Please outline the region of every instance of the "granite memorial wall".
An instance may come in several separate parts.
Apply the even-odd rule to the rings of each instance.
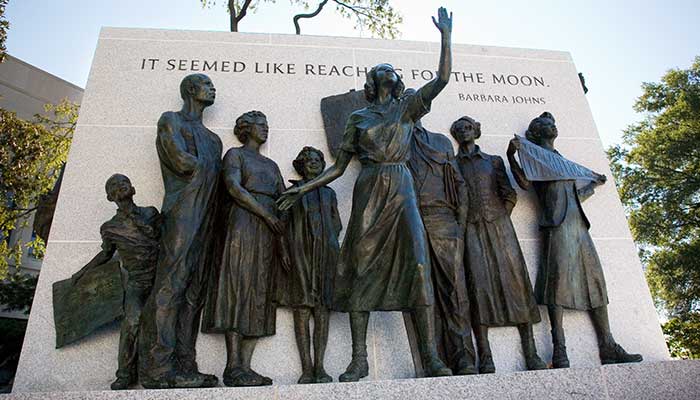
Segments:
[[[320,109],[321,98],[362,89],[369,68],[381,62],[392,63],[408,88],[417,88],[434,78],[440,43],[284,35],[104,28],[100,34],[66,170],[13,391],[69,391],[106,389],[113,378],[117,360],[118,329],[112,325],[71,345],[56,350],[51,287],[55,281],[68,278],[100,250],[99,226],[114,214],[114,206],[105,199],[104,183],[114,172],[128,175],[137,190],[135,202],[160,207],[163,197],[163,185],[155,147],[156,123],[162,112],[181,108],[178,89],[181,79],[191,73],[206,73],[216,86],[216,102],[204,112],[204,124],[221,136],[225,149],[240,145],[232,132],[236,117],[249,110],[264,111],[271,131],[260,152],[277,162],[286,181],[299,178],[291,162],[305,145],[315,147],[325,152],[329,166],[332,161]],[[546,110],[555,115],[559,132],[556,148],[569,159],[611,177],[608,162],[570,54],[562,52],[453,44],[452,79],[421,122],[430,131],[448,134],[451,123],[466,114],[480,121],[483,130],[479,143],[483,151],[504,157],[512,134],[523,134],[532,119]],[[643,355],[646,363],[670,358],[616,190],[610,181],[583,205],[592,226],[591,233],[602,262],[608,288],[610,321],[617,341],[628,350]],[[371,380],[414,377],[414,370],[402,313],[372,313],[367,340]],[[253,360],[253,367],[279,384],[294,384],[301,373],[290,310],[280,309],[277,314],[277,334],[260,341]],[[518,190],[519,200],[511,216],[527,263],[531,281],[535,283],[540,249],[535,193]],[[587,312],[565,311],[568,352],[572,367],[594,367],[600,365],[595,334]],[[326,369],[335,381],[351,359],[348,314],[331,313]],[[499,374],[526,369],[516,327],[490,329],[490,341]],[[197,345],[199,370],[221,376],[227,358],[222,334],[200,334]],[[360,165],[354,160],[345,175],[330,185],[336,191],[342,224],[347,227],[354,183]],[[541,307],[542,322],[534,326],[537,349],[545,362],[551,361],[552,349],[546,309]]]

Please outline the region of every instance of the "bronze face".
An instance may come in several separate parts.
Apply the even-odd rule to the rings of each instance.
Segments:
[[[264,116],[256,117],[256,120],[254,124],[250,126],[248,133],[248,140],[252,140],[260,144],[262,144],[266,142],[268,138],[269,129],[267,121]]]
[[[197,80],[195,80],[194,88],[193,99],[200,102],[208,106],[213,104],[215,100],[216,94],[216,90],[211,79],[206,76],[204,76]]]

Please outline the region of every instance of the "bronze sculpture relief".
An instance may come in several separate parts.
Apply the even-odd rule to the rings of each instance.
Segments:
[[[347,92],[322,98],[320,104],[321,111],[328,147],[332,156],[336,157],[342,143],[345,125],[349,116],[355,111],[359,110],[368,106],[369,104],[364,94],[364,90],[358,90],[352,89]]]
[[[218,136],[202,124],[203,110],[214,103],[215,91],[212,81],[204,74],[191,74],[181,81],[180,91],[184,104],[179,112],[164,112],[158,122],[156,145],[165,191],[162,209],[163,224],[161,248],[153,291],[144,310],[139,373],[142,385],[148,388],[203,387],[216,386],[218,379],[213,375],[199,373],[197,365],[195,347],[206,281],[213,254],[213,227],[216,208],[216,194],[221,166],[222,143]]]
[[[411,156],[408,162],[414,181],[421,216],[426,230],[430,255],[432,284],[435,297],[436,335],[437,346],[442,359],[455,375],[477,374],[471,332],[470,315],[463,263],[464,247],[463,231],[468,208],[465,183],[455,161],[454,150],[451,141],[444,135],[427,131],[418,120],[412,133]]]
[[[429,112],[431,102],[445,87],[450,77],[451,65],[450,35],[452,22],[445,9],[439,8],[439,21],[432,19],[443,36],[438,77],[425,85],[412,95],[401,96],[404,86],[394,68],[388,64],[378,64],[368,73],[364,91],[371,106],[353,113],[347,122],[344,137],[335,164],[316,178],[302,185],[289,189],[279,200],[281,209],[287,209],[308,192],[331,182],[343,174],[353,156],[357,156],[363,166],[355,185],[352,210],[338,265],[338,272],[334,284],[333,306],[337,311],[350,312],[353,353],[352,360],[345,373],[340,376],[340,381],[356,381],[368,375],[366,333],[370,311],[414,311],[416,317],[421,354],[426,375],[433,376],[452,375],[438,357],[434,338],[433,291],[426,233],[420,217],[412,178],[406,163],[410,155],[410,143],[415,122]]]
[[[284,240],[284,224],[280,219],[275,201],[285,188],[277,163],[260,154],[260,146],[266,142],[268,137],[268,126],[266,116],[260,111],[250,111],[240,116],[236,121],[234,133],[243,146],[229,149],[223,159],[223,180],[227,195],[232,201],[226,212],[226,230],[221,261],[211,277],[202,329],[208,333],[224,333],[228,360],[222,377],[226,386],[256,386],[272,384],[272,380],[251,369],[251,361],[258,339],[275,334],[276,314],[276,273],[278,262],[283,261],[289,269]]]
[[[287,190],[277,164],[260,153],[269,133],[266,115],[256,110],[242,114],[233,129],[242,146],[229,149],[222,161],[222,140],[202,123],[203,110],[215,102],[214,83],[204,74],[187,75],[180,84],[182,110],[163,113],[158,122],[156,147],[165,190],[161,215],[154,207],[137,207],[133,201],[135,190],[126,176],[115,174],[106,182],[107,199],[117,204],[116,216],[101,226],[102,251],[70,279],[54,283],[54,313],[58,348],[86,336],[97,328],[123,316],[119,348],[119,367],[111,389],[127,389],[139,382],[146,388],[190,388],[218,386],[218,377],[199,372],[196,359],[197,332],[224,334],[227,358],[222,380],[226,386],[270,386],[273,380],[250,368],[258,339],[276,334],[276,307],[291,307],[302,373],[297,383],[325,383],[333,380],[324,367],[331,311],[349,312],[353,357],[339,381],[357,381],[368,376],[367,331],[370,311],[404,311],[417,376],[445,376],[496,372],[488,336],[490,327],[517,326],[528,370],[546,369],[536,350],[532,325],[541,321],[537,304],[547,305],[552,328],[554,368],[569,367],[562,319],[565,308],[589,311],[596,331],[602,364],[642,361],[642,355],[628,353],[613,340],[608,320],[606,283],[581,204],[606,177],[564,158],[553,148],[557,132],[553,115],[545,113],[531,122],[525,137],[512,139],[506,153],[517,183],[525,190],[533,186],[539,199],[543,252],[534,291],[510,216],[518,198],[500,157],[484,153],[475,142],[481,136],[480,123],[466,116],[455,121],[449,131],[460,146],[457,156],[448,137],[426,130],[420,122],[449,81],[452,66],[451,43],[452,16],[442,7],[433,21],[442,36],[437,77],[417,90],[405,90],[398,69],[382,62],[367,72],[364,90],[325,98],[320,103],[334,165],[327,169],[322,151],[306,145],[292,164],[301,177]],[[342,228],[336,194],[328,185],[343,174],[354,156],[362,166],[354,186],[351,215],[342,247],[338,241]],[[576,179],[589,181],[585,187],[576,188]],[[471,341],[473,327],[478,353]]]
[[[56,334],[56,350],[88,336],[99,328],[112,322],[124,316],[124,285],[119,257],[114,257],[113,259],[100,265],[100,268],[91,268],[87,271],[77,280],[71,278],[53,282],[52,289],[54,322]]]
[[[450,132],[459,144],[458,162],[468,188],[469,207],[465,233],[466,249],[466,266],[472,304],[473,323],[479,356],[479,373],[494,373],[495,369],[488,337],[488,327],[507,326],[518,326],[527,368],[531,370],[545,369],[546,365],[539,357],[536,350],[532,325],[541,321],[525,262],[510,216],[517,200],[517,195],[508,178],[503,161],[500,157],[484,153],[475,142],[481,135],[480,123],[465,115],[453,123]]]
[[[111,385],[112,390],[123,390],[135,385],[138,381],[138,341],[141,313],[152,288],[158,256],[161,216],[156,207],[139,207],[132,202],[135,191],[128,177],[116,173],[108,179],[105,185],[108,200],[117,204],[117,211],[115,216],[101,226],[102,250],[87,264],[71,277],[71,284],[76,285],[94,270],[109,268],[113,256],[118,252],[122,267],[126,272],[126,281],[124,286],[123,315],[120,331],[117,378]],[[108,306],[107,298],[103,297],[103,307]]]
[[[555,368],[569,368],[563,325],[563,308],[589,311],[598,339],[600,360],[604,364],[634,362],[642,361],[642,355],[627,353],[614,339],[610,330],[607,311],[608,297],[602,266],[588,230],[590,225],[579,202],[592,194],[595,187],[604,184],[606,180],[604,175],[597,174],[565,159],[554,149],[554,142],[558,135],[554,117],[546,112],[531,121],[526,134],[526,139],[515,138],[510,141],[507,153],[513,174],[518,184],[525,190],[534,187],[541,208],[540,225],[543,243],[541,260],[535,290],[537,302],[547,306],[552,327],[553,353],[552,363]],[[531,155],[536,152],[525,148],[536,146],[552,155],[549,159],[541,157],[535,161]],[[584,188],[577,189],[573,173],[590,180]],[[517,150],[525,169],[520,166],[514,157]]]
[[[324,368],[324,361],[329,329],[329,310],[332,305],[332,289],[340,248],[338,237],[342,228],[342,224],[338,213],[336,194],[329,186],[323,186],[307,193],[289,209],[287,228],[291,267],[288,271],[282,271],[279,290],[279,299],[280,305],[292,307],[293,312],[295,336],[302,366],[302,374],[297,383],[324,383],[333,381]],[[293,166],[302,179],[291,181],[294,186],[299,186],[317,177],[325,168],[324,154],[319,150],[306,145],[293,162]],[[313,345],[313,363],[311,356],[311,338],[309,324],[312,314],[314,322]]]

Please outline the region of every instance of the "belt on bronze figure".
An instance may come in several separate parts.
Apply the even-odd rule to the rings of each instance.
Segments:
[[[362,160],[360,164],[364,167],[373,167],[394,166],[406,166],[406,162],[400,161],[402,162],[378,162],[370,160]]]
[[[257,195],[265,196],[273,200],[276,200],[277,198],[274,194],[259,192],[248,190],[248,192],[252,194]]]
[[[421,215],[426,216],[440,215],[444,215],[455,216],[455,211],[452,209],[448,207],[421,207],[420,210]]]

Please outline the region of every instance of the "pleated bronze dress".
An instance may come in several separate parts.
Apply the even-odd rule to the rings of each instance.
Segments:
[[[279,238],[272,232],[263,219],[234,202],[227,211],[227,228],[221,261],[212,275],[203,322],[203,331],[212,333],[235,332],[243,336],[256,337],[275,335],[276,305],[276,276],[280,258]],[[283,179],[277,165],[270,159],[251,150],[242,147],[230,149],[224,157],[223,174],[229,174],[239,169],[241,176],[241,186],[246,190],[264,207],[273,214],[277,213],[276,200],[284,189]]]
[[[458,162],[469,191],[469,210],[465,238],[465,261],[475,323],[488,326],[505,326],[540,322],[540,317],[525,261],[513,226],[505,204],[510,201],[514,205],[517,200],[516,193],[509,181],[503,161],[500,157],[483,153],[477,145],[475,153],[470,155],[462,151],[458,154]]]
[[[362,166],[354,187],[352,209],[346,235],[342,246],[334,288],[333,308],[339,311],[400,311],[433,304],[434,300],[430,274],[430,263],[426,232],[419,212],[413,179],[407,164],[410,154],[411,136],[415,122],[429,111],[418,92],[382,105],[371,105],[352,114],[347,123],[341,150],[356,155]]]

